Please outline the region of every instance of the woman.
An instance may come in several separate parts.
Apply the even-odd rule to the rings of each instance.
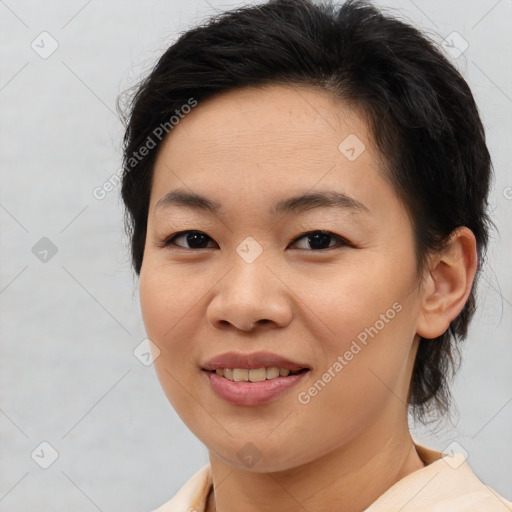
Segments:
[[[369,4],[352,0],[340,6],[316,5],[306,0],[278,0],[225,13],[185,33],[168,49],[135,94],[127,120],[122,190],[134,269],[139,278],[142,317],[153,351],[158,377],[169,400],[186,425],[207,446],[210,464],[200,469],[159,512],[184,511],[212,512],[305,510],[382,511],[507,511],[512,504],[476,478],[462,454],[443,454],[414,443],[406,417],[409,407],[419,419],[448,412],[448,384],[457,342],[464,339],[475,307],[474,286],[486,247],[490,223],[487,208],[491,163],[479,114],[468,85],[442,54],[413,27],[384,15]]]

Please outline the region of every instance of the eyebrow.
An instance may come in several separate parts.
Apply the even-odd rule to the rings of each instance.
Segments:
[[[302,194],[281,200],[272,206],[268,212],[269,215],[274,217],[284,213],[304,211],[315,208],[338,208],[369,213],[371,212],[363,203],[341,192],[330,190],[321,190],[316,192],[306,192]],[[216,213],[222,210],[222,204],[197,193],[187,191],[183,189],[176,189],[166,194],[159,200],[155,206],[155,211],[169,207],[176,206],[180,206],[188,208]]]

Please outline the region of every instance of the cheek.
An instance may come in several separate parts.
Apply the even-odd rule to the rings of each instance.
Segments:
[[[318,325],[315,360],[321,361],[316,376],[321,378],[320,389],[327,382],[324,398],[345,410],[360,410],[361,397],[364,397],[364,403],[369,406],[371,401],[376,407],[383,396],[390,393],[388,388],[400,387],[414,336],[414,318],[417,309],[414,292],[414,273],[412,265],[410,273],[402,264],[403,271],[399,272],[390,265],[385,265],[375,262],[354,267],[326,280],[318,292],[319,276],[303,283],[305,296],[309,297],[308,307],[316,315],[310,315],[312,322]]]
[[[198,287],[182,287],[183,281],[155,266],[151,266],[149,257],[140,272],[139,288],[141,311],[146,332],[149,339],[156,344],[160,352],[154,363],[155,371],[162,388],[170,403],[186,424],[191,422],[189,416],[192,412],[190,407],[191,397],[198,398],[198,394],[195,388],[198,384],[197,378],[201,376],[199,367],[195,373],[193,363],[197,360],[191,341],[194,327],[198,325],[197,311],[199,306],[197,302],[201,295]]]
[[[340,267],[322,275],[315,273],[296,281],[298,294],[311,313],[311,319],[315,318],[321,329],[324,347],[328,346],[338,351],[342,350],[361,334],[360,338],[364,341],[364,333],[377,323],[377,330],[389,330],[388,327],[397,315],[397,303],[402,304],[406,296],[405,292],[410,284],[404,275],[395,276],[393,270],[375,261],[369,262],[361,261],[345,267]]]
[[[152,265],[149,257],[141,270],[139,284],[141,311],[147,336],[158,348],[160,352],[154,363],[155,370],[162,387],[170,402],[177,411],[188,408],[186,404],[190,401],[190,392],[194,392],[200,370],[194,371],[194,363],[198,360],[197,347],[193,346],[194,331],[200,323],[200,300],[204,292],[199,286],[186,286],[186,281],[175,272],[171,273],[159,265]]]
[[[142,265],[139,281],[139,292],[142,316],[148,337],[159,344],[161,349],[165,349],[168,345],[172,344],[176,335],[190,319],[194,314],[194,306],[201,296],[197,283],[191,282],[176,272],[171,273],[168,269],[164,268],[160,265],[155,264],[149,259]]]

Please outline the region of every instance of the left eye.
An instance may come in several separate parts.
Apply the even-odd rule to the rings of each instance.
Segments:
[[[335,244],[329,244],[329,239],[336,239],[342,247],[344,245],[350,245],[347,241],[335,234],[328,231],[312,231],[299,236],[293,240],[293,244],[294,243],[304,238],[314,249],[309,249],[305,248],[305,250],[320,250],[333,247]]]

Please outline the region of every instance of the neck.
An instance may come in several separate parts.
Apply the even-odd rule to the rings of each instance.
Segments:
[[[309,512],[317,512],[336,509],[346,512],[359,512],[365,509],[394,484],[409,474],[425,466],[418,455],[406,424],[399,429],[389,429],[390,434],[383,439],[380,422],[347,445],[336,448],[327,454],[308,463],[282,471],[258,473],[239,468],[222,461],[210,451],[210,461],[215,492],[211,492],[205,512],[233,512],[241,510],[245,512],[275,512],[292,509],[303,509]]]

